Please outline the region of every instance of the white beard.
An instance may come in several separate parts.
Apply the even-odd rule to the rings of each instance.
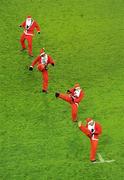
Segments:
[[[27,18],[26,21],[26,29],[29,29],[32,24],[32,19],[31,18]]]
[[[81,89],[76,89],[74,92],[74,97],[79,97],[80,95]]]
[[[95,123],[92,125],[88,125],[89,132],[90,131],[93,129],[93,131],[95,127]]]

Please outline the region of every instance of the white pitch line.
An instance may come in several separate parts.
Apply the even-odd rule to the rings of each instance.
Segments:
[[[105,162],[110,163],[116,161],[114,160],[105,160]]]
[[[115,161],[116,160],[103,160],[105,161],[100,162],[102,161],[98,161],[94,162],[94,164],[99,163],[111,163]]]
[[[98,153],[99,162],[93,162],[96,163],[110,163],[116,161],[114,160],[104,160],[101,155],[102,154]]]
[[[98,157],[100,161],[100,162],[104,162],[104,160],[101,155],[102,154],[98,153]]]
[[[93,163],[95,164],[98,163],[96,164],[101,163],[106,163],[103,161],[104,162],[99,161],[97,161]]]

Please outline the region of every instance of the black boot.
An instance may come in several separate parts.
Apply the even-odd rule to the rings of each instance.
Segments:
[[[56,98],[57,96],[58,98],[60,93],[56,92],[55,94]]]
[[[26,48],[23,48],[19,50],[21,51],[21,52],[26,50]]]
[[[43,88],[42,92],[44,93],[48,93],[46,89],[45,91]]]
[[[96,163],[96,160],[91,160],[92,163]]]

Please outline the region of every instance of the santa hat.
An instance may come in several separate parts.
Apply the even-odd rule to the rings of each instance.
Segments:
[[[80,86],[77,82],[74,86],[75,90],[77,88],[80,88]]]
[[[27,16],[28,19],[33,17],[31,17],[31,16]]]
[[[87,124],[94,121],[93,120],[92,118],[91,118],[86,118],[86,120]]]
[[[44,55],[45,53],[44,49],[43,47],[40,51],[40,55]]]

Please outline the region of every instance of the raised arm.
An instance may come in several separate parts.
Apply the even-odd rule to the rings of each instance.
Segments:
[[[92,134],[91,133],[88,129],[86,125],[85,127],[80,120],[78,123],[78,125],[79,129],[86,135],[90,138]]]

